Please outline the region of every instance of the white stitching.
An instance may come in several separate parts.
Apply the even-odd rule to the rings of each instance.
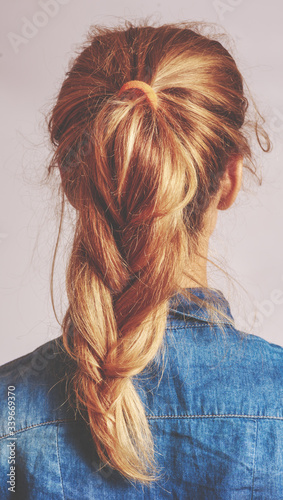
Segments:
[[[247,418],[266,419],[283,420],[283,417],[279,417],[267,415],[257,415],[235,414],[213,414],[207,415],[203,414],[199,415],[190,414],[184,415],[150,415],[146,414],[146,417],[150,419],[175,419],[180,418],[178,419],[193,418],[220,418],[225,417],[230,418],[232,417]],[[32,425],[28,427],[14,431],[13,435],[33,428],[45,425],[59,423],[66,423],[71,422],[81,423],[81,421],[74,419],[63,419],[59,420],[55,420]],[[0,436],[0,440],[7,437],[11,437],[11,434],[5,434],[7,435]]]
[[[258,421],[256,421],[256,431],[255,442],[253,460],[252,477],[252,489],[251,494],[252,492],[251,500],[253,499],[254,495],[255,477],[256,459],[257,448],[258,432]]]
[[[36,427],[44,425],[52,424],[53,423],[75,422],[77,422],[77,420],[73,419],[60,419],[51,421],[45,422],[43,422],[38,424],[34,424],[25,428],[17,430],[18,431],[13,432],[13,435],[26,430]],[[7,434],[2,436],[0,436],[0,440],[5,438],[7,437],[11,437],[11,433]]]
[[[225,414],[197,415],[193,415],[189,414],[187,415],[162,415],[158,416],[154,415],[145,415],[149,418],[154,419],[164,419],[185,418],[214,418],[225,417],[232,418],[230,417],[251,418],[255,418],[260,419],[258,418],[267,419],[272,419],[283,420],[283,417],[280,417],[265,415],[264,416],[258,415],[234,414]]]
[[[63,500],[65,499],[63,483],[61,467],[60,462],[60,457],[59,450],[58,439],[59,427],[59,423],[57,423],[56,441],[57,455],[58,459],[58,463],[60,475],[61,484],[62,488]]]

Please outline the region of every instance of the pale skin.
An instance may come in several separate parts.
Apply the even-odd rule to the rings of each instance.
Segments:
[[[233,156],[228,162],[225,173],[221,181],[220,187],[216,195],[213,199],[205,215],[205,221],[204,230],[199,241],[199,252],[203,257],[195,256],[193,266],[191,260],[189,266],[191,273],[204,287],[208,287],[207,276],[207,262],[206,258],[208,254],[209,239],[215,228],[219,209],[220,210],[226,210],[233,204],[236,199],[242,183],[243,161],[242,156]],[[181,286],[187,288],[197,287],[200,286],[191,279],[184,275]]]

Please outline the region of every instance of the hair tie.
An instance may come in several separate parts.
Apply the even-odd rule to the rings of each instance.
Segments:
[[[148,100],[153,106],[156,110],[157,104],[157,96],[155,92],[151,86],[146,83],[142,81],[136,80],[132,80],[127,82],[123,85],[119,91],[118,96],[119,96],[125,91],[129,89],[138,89],[142,91],[146,96]]]

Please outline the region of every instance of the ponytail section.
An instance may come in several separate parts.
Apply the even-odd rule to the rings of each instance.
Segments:
[[[220,43],[203,36],[184,24],[166,25],[155,28],[142,23],[136,27],[129,23],[127,29],[94,27],[85,47],[75,60],[64,81],[49,121],[50,136],[55,149],[48,173],[58,167],[60,171],[63,193],[76,211],[77,221],[66,277],[66,286],[69,304],[62,326],[64,347],[77,364],[72,386],[78,408],[90,427],[91,434],[100,458],[127,478],[146,484],[157,479],[159,471],[154,455],[154,445],[143,405],[131,378],[141,373],[155,358],[162,346],[168,312],[169,299],[176,293],[191,294],[180,286],[184,272],[190,275],[190,269],[184,268],[184,262],[190,262],[197,249],[205,212],[218,188],[228,157],[235,153],[251,160],[250,148],[242,131],[247,105],[243,92],[242,78],[232,58]],[[131,91],[117,96],[123,83],[133,79],[144,81],[151,85],[157,96],[157,110],[153,109],[144,96]]]
[[[81,196],[87,201],[79,210],[79,220],[67,273],[67,287],[69,307],[63,326],[63,339],[66,350],[77,360],[78,368],[73,384],[77,398],[87,409],[90,427],[100,457],[129,478],[145,481],[152,477],[154,448],[144,408],[130,378],[140,373],[154,358],[162,342],[166,323],[168,298],[174,294],[181,280],[182,269],[181,265],[188,254],[188,240],[183,218],[183,209],[190,202],[196,191],[196,176],[193,166],[191,170],[177,148],[170,148],[176,139],[170,129],[166,132],[165,122],[139,106],[129,109],[128,105],[106,104],[97,116],[93,128],[94,146],[93,155],[89,162],[88,178],[92,186],[90,200],[88,192]],[[66,326],[70,319],[74,327],[73,346],[70,350]],[[164,144],[161,159],[159,141]],[[100,158],[109,158],[108,163]]]

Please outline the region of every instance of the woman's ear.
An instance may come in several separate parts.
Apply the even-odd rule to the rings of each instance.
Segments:
[[[221,210],[225,210],[229,208],[234,202],[237,196],[241,186],[242,181],[243,161],[243,157],[238,155],[239,156],[232,156],[228,161],[225,172],[221,180],[220,191],[220,196],[218,204],[217,209]]]

